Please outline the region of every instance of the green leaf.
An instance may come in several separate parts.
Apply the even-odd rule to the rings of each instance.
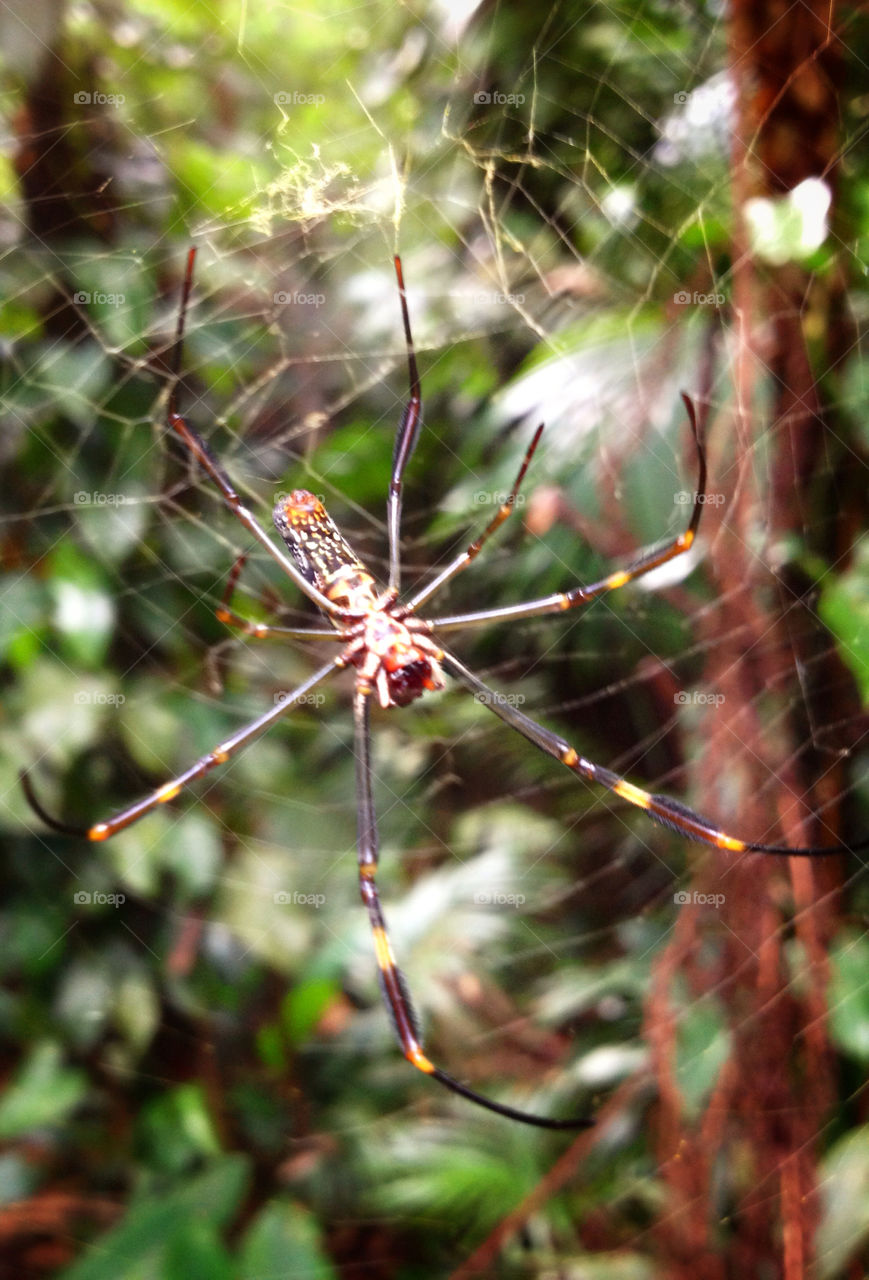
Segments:
[[[834,578],[823,588],[819,605],[820,616],[837,639],[841,658],[852,672],[859,686],[864,703],[869,703],[869,542],[865,539],[860,543],[853,566],[844,573]]]
[[[148,506],[139,500],[145,496],[129,489],[125,492],[94,492],[88,495],[91,500],[86,504],[80,502],[78,512],[78,523],[84,538],[104,561],[121,561],[130,550],[141,543],[147,520]]]
[[[729,1053],[729,1036],[724,1018],[717,1004],[708,998],[701,1002],[688,1005],[679,1019],[677,1038],[677,1078],[688,1112],[697,1114],[708,1096]]]
[[[44,1126],[61,1123],[83,1099],[87,1091],[86,1075],[81,1071],[64,1067],[60,1046],[52,1041],[43,1041],[33,1049],[0,1101],[0,1139],[5,1140]]]
[[[32,578],[23,577],[16,574],[4,574],[0,579],[0,657],[7,658],[17,666],[26,667],[39,648],[40,640],[47,623],[48,592],[42,583]]]
[[[162,1280],[235,1280],[237,1273],[232,1259],[220,1240],[218,1233],[210,1223],[193,1221],[178,1229],[168,1244],[160,1275]]]
[[[288,1036],[293,1044],[303,1044],[310,1036],[325,1010],[340,991],[339,985],[327,979],[321,978],[298,983],[288,993],[283,1002],[283,1022]]]
[[[54,607],[53,623],[62,639],[65,653],[71,663],[93,667],[100,665],[105,657],[115,621],[115,611],[113,599],[96,564],[69,541],[63,541],[50,557],[50,586]]]
[[[290,1202],[273,1202],[258,1215],[245,1235],[239,1254],[236,1274],[240,1280],[260,1280],[264,1277],[285,1275],[307,1280],[334,1280],[337,1274],[322,1248],[321,1236],[314,1217]]]
[[[204,1089],[200,1086],[192,1083],[180,1086],[163,1094],[148,1106],[143,1117],[143,1133],[159,1168],[178,1173],[189,1167],[196,1160],[217,1155],[221,1148],[209,1111]]]
[[[816,1237],[818,1272],[821,1280],[840,1275],[848,1260],[862,1244],[869,1233],[869,1127],[865,1125],[849,1133],[833,1146],[821,1164],[818,1179],[824,1204],[824,1213]]]
[[[187,1179],[163,1195],[145,1195],[133,1203],[120,1224],[100,1239],[99,1248],[91,1250],[63,1274],[63,1280],[155,1280],[159,1277],[207,1277],[209,1273],[198,1268],[185,1272],[179,1260],[183,1258],[202,1260],[205,1247],[203,1242],[209,1233],[225,1226],[240,1204],[248,1179],[247,1160],[238,1154],[219,1159],[201,1176]]]
[[[843,1051],[852,1055],[862,1063],[869,1063],[869,939],[862,935],[839,938],[831,956],[832,976],[829,988],[830,1028],[833,1039]]]

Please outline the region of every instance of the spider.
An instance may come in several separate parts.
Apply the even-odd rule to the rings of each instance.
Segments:
[[[354,552],[316,496],[302,489],[280,496],[273,513],[274,523],[290,554],[280,549],[239,497],[229,477],[200,435],[185,421],[178,408],[181,356],[196,250],[189,249],[173,348],[166,422],[216,486],[229,510],[300,590],[319,607],[330,628],[295,628],[250,622],[228,607],[245,557],[239,557],[231,571],[217,618],[253,639],[309,639],[340,643],[340,650],[279,703],[237,731],[173,779],[111,817],[82,830],[50,817],[36,798],[26,772],[21,779],[28,801],[40,819],[53,829],[97,842],[106,840],[167,802],[290,712],[315,686],[340,670],[353,669],[359,887],[370,921],[382,993],[404,1056],[417,1069],[464,1098],[509,1119],[549,1129],[580,1128],[593,1122],[584,1117],[557,1119],[520,1110],[484,1096],[439,1068],[424,1052],[418,1022],[406,982],[394,959],[376,882],[379,843],[371,780],[370,707],[374,697],[384,709],[407,706],[428,691],[441,689],[448,674],[502,721],[579,777],[599,785],[683,836],[729,852],[811,856],[840,852],[843,848],[790,847],[743,840],[718,829],[711,821],[674,799],[648,792],[580,755],[566,740],[521,712],[468,669],[441,641],[441,636],[468,628],[562,613],[628,584],[689,550],[697,536],[706,488],[706,456],[692,400],[682,394],[698,458],[698,479],[689,526],[664,546],[645,550],[630,564],[593,583],[518,604],[422,619],[418,610],[470,564],[514,510],[518,493],[542,434],[542,424],[536,428],[509,494],[479,536],[408,600],[400,601],[400,533],[404,474],[419,435],[422,409],[420,384],[400,257],[394,259],[408,367],[409,395],[396,434],[387,504],[389,575],[385,590]]]

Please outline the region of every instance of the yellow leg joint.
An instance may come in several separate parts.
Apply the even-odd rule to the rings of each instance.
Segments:
[[[87,838],[91,841],[101,841],[106,839],[109,834],[109,828],[107,823],[99,823],[88,829]]]
[[[650,794],[623,779],[612,785],[614,793],[631,803],[643,809],[648,809],[650,805],[651,799]]]
[[[410,1062],[418,1069],[427,1074],[433,1074],[436,1068],[422,1052],[418,1045],[415,1044],[407,1050],[405,1055]]]
[[[376,958],[379,968],[384,971],[394,967],[394,961],[388,939],[383,929],[379,927],[374,927],[373,933]]]

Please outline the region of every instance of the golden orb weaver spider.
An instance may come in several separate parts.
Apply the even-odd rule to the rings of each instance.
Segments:
[[[662,547],[645,551],[627,567],[613,572],[594,583],[515,605],[424,619],[416,611],[472,562],[514,509],[518,493],[544,426],[536,428],[509,494],[481,534],[406,602],[400,603],[400,536],[403,478],[421,427],[421,392],[400,257],[394,258],[407,355],[410,393],[396,434],[387,504],[389,581],[381,590],[314,495],[301,489],[280,497],[272,518],[292,558],[279,549],[243,502],[207,444],[178,412],[177,398],[184,331],[196,251],[192,247],[188,255],[174,345],[167,422],[220,491],[229,510],[298,587],[326,616],[332,629],[297,628],[251,623],[228,608],[245,557],[234,564],[217,618],[252,638],[313,639],[343,643],[340,654],[319,668],[273,708],[246,725],[169,782],[108,819],[81,830],[50,817],[37,799],[26,773],[21,778],[28,801],[40,819],[53,829],[97,842],[107,839],[174,798],[189,784],[220,764],[290,711],[319,683],[342,668],[355,668],[354,743],[356,766],[358,871],[361,896],[368,912],[383,996],[404,1055],[412,1065],[457,1094],[504,1117],[548,1129],[580,1128],[593,1122],[585,1118],[555,1119],[519,1110],[484,1096],[437,1067],[423,1052],[419,1026],[406,983],[394,960],[376,882],[379,840],[372,795],[370,737],[370,699],[375,694],[383,708],[404,707],[429,690],[442,688],[446,672],[509,726],[581,778],[596,783],[686,837],[729,852],[813,856],[843,852],[849,846],[793,847],[746,841],[719,830],[711,821],[670,797],[650,793],[580,755],[567,741],[522,713],[469,670],[436,636],[495,622],[559,614],[619,588],[688,551],[696,539],[705,497],[707,469],[704,448],[691,399],[683,396],[698,456],[698,480],[689,527]]]

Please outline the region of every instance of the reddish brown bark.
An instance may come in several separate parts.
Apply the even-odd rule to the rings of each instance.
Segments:
[[[802,598],[806,586],[786,571],[775,575],[775,548],[814,529],[829,532],[812,514],[818,471],[830,441],[805,335],[805,315],[811,307],[816,332],[836,300],[814,288],[808,275],[794,264],[773,272],[752,258],[739,212],[749,196],[777,196],[813,176],[834,183],[837,152],[837,43],[830,31],[831,6],[737,2],[731,8],[731,66],[739,99],[732,154],[735,225],[733,238],[734,396],[728,420],[712,424],[718,488],[726,500],[713,510],[711,565],[720,604],[709,620],[707,687],[724,697],[709,723],[697,771],[697,789],[709,811],[734,819],[745,838],[803,844],[834,842],[838,814],[825,805],[842,790],[842,778],[805,746],[809,736],[794,707],[811,713],[812,691],[797,687],[797,658],[818,628]],[[834,1098],[833,1061],[825,1025],[828,945],[836,919],[840,865],[753,857],[727,860],[717,856],[698,859],[697,888],[725,896],[720,911],[684,910],[655,972],[646,1018],[658,1076],[657,1153],[674,1201],[656,1232],[669,1277],[776,1274],[791,1280],[810,1275],[819,1208],[815,1193],[820,1137]],[[674,985],[677,979],[699,996],[713,996],[732,1034],[729,1057],[700,1121],[689,1120],[674,1075],[676,1036]],[[796,993],[787,945],[795,938],[803,956]],[[825,808],[823,828],[809,816]],[[827,704],[823,720],[836,721]]]

